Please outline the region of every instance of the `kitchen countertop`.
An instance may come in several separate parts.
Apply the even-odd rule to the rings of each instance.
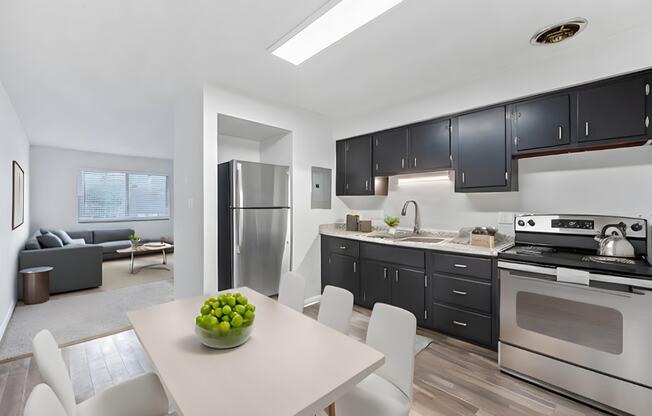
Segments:
[[[428,242],[418,242],[404,241],[394,238],[383,238],[378,236],[387,231],[380,228],[374,227],[373,231],[369,233],[354,231],[346,231],[344,223],[335,223],[333,224],[324,224],[319,227],[320,234],[335,237],[351,239],[367,242],[396,246],[405,247],[452,252],[466,254],[480,255],[496,257],[498,253],[513,246],[513,239],[507,236],[503,236],[504,240],[498,242],[495,248],[489,248],[469,245],[467,238],[461,239],[457,231],[447,231],[427,229],[422,229],[421,232],[426,234],[430,237],[434,237],[443,239],[443,241],[434,243]],[[408,232],[411,230],[400,228],[398,232]]]

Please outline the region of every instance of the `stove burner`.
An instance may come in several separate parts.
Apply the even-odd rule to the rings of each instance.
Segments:
[[[594,262],[610,264],[615,263],[620,264],[635,265],[636,263],[634,260],[626,258],[616,257],[592,256],[585,256],[580,260],[587,262]]]

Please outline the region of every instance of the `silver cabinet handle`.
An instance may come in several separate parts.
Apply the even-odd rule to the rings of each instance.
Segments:
[[[357,262],[353,262],[353,271],[355,274],[357,270],[356,263]]]
[[[369,186],[369,181],[367,180],[365,180],[365,190],[368,190]]]
[[[385,280],[388,276],[388,270],[385,266],[383,269],[383,277]]]
[[[417,166],[417,159],[418,158],[414,157],[414,168],[418,167]]]
[[[397,284],[399,281],[399,272],[397,269],[395,272],[395,277]]]
[[[464,185],[465,181],[465,174],[466,173],[462,172],[462,182]]]
[[[585,122],[585,136],[589,137],[589,122],[587,122],[589,121]]]
[[[401,158],[401,168],[403,169],[405,166],[405,159],[403,158]]]
[[[514,146],[517,147],[518,147],[519,138],[520,137],[516,136],[514,138]]]
[[[453,324],[458,326],[465,327],[468,325],[467,323],[454,320],[452,322]]]
[[[379,167],[378,163],[376,163],[375,166],[375,170],[378,171]]]
[[[562,140],[563,136],[563,130],[562,126],[559,126],[558,129],[558,136],[559,140]]]
[[[467,268],[467,265],[463,264],[454,264],[454,267],[459,268]]]
[[[468,293],[463,291],[453,290],[452,289],[452,293],[458,295],[462,296],[466,296]]]
[[[344,246],[340,246],[339,248],[343,250],[344,250],[348,247]]]

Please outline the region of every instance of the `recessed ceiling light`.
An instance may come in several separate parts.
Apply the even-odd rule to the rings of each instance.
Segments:
[[[336,2],[331,1],[312,16],[270,48],[273,54],[296,65],[300,64],[306,60],[372,20],[403,1],[404,0],[341,0]]]
[[[577,17],[570,19],[539,29],[530,39],[530,43],[534,45],[551,45],[559,43],[574,36],[585,28],[588,23],[586,19]]]

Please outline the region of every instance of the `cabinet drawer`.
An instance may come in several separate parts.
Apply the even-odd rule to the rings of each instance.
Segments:
[[[491,339],[492,323],[490,317],[437,304],[433,304],[432,315],[433,329],[456,336],[487,345],[491,345]]]
[[[439,275],[433,275],[431,280],[432,282],[433,298],[438,301],[463,307],[475,309],[487,313],[491,313],[491,283],[478,282],[465,279],[448,277]]]
[[[484,279],[491,280],[491,273],[492,263],[491,259],[459,255],[436,253],[432,253],[432,259],[434,270],[438,272],[454,274]]]
[[[358,257],[359,251],[359,242],[352,240],[330,237],[328,237],[327,246],[328,244],[328,251],[333,253],[337,253],[354,257]]]
[[[421,250],[405,248],[393,246],[386,246],[373,244],[361,243],[360,246],[360,257],[363,259],[374,260],[389,263],[414,267],[421,269],[425,269],[425,252]]]

